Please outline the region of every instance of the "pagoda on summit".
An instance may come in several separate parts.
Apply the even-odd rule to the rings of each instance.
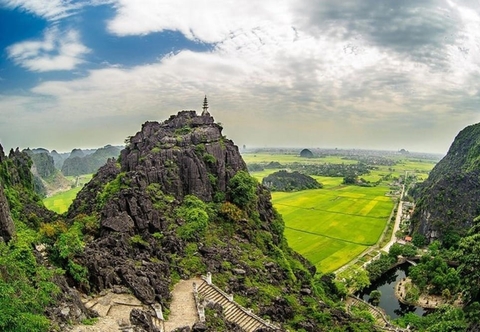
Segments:
[[[201,115],[204,116],[210,116],[210,114],[208,110],[209,106],[208,105],[207,97],[206,94],[203,102],[203,110]]]

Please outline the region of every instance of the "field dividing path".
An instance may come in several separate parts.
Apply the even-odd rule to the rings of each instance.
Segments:
[[[402,215],[403,211],[403,203],[401,199],[404,195],[405,185],[403,185],[402,190],[400,197],[399,203],[397,209],[397,213],[390,241],[380,250],[382,250],[386,252],[389,252],[390,247],[396,242],[396,233],[399,229]]]

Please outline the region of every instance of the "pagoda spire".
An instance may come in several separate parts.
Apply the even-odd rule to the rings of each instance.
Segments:
[[[203,103],[203,107],[202,116],[208,116],[211,114],[208,111],[209,106],[208,105],[207,96],[205,95]]]

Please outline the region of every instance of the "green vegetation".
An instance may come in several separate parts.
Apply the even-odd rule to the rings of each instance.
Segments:
[[[462,332],[467,331],[468,324],[467,320],[467,316],[461,309],[446,305],[425,316],[419,316],[414,313],[409,313],[402,317],[397,319],[396,321],[398,325],[404,328],[408,326],[413,330],[433,332]]]
[[[104,206],[108,200],[112,197],[122,189],[128,189],[128,180],[125,179],[125,173],[123,172],[118,174],[116,178],[105,185],[102,191],[97,194],[97,203],[100,208]]]
[[[317,189],[322,188],[322,184],[317,181],[311,177],[307,175],[302,174],[296,171],[292,172],[288,172],[284,170],[280,170],[267,176],[262,179],[262,184],[268,188],[272,191],[297,191],[309,189]]]
[[[228,193],[231,198],[232,202],[241,208],[252,207],[254,206],[257,200],[257,196],[256,191],[258,182],[245,171],[239,171],[230,180],[228,184]]]
[[[49,331],[50,326],[50,322],[44,315],[45,307],[53,303],[55,295],[59,293],[59,289],[52,281],[54,275],[62,271],[49,269],[41,265],[37,264],[36,259],[32,251],[32,244],[37,242],[36,236],[34,232],[26,229],[22,231],[18,231],[17,239],[10,241],[8,245],[4,243],[0,242],[0,330],[7,332]]]
[[[182,135],[186,135],[192,132],[194,130],[189,126],[186,125],[181,128],[175,130],[174,134],[178,136]]]
[[[183,219],[185,223],[177,229],[179,237],[185,240],[192,240],[200,237],[204,235],[209,221],[209,217],[206,211],[207,207],[205,203],[196,197],[192,195],[187,195],[184,199],[182,206],[177,209],[176,212],[177,216]]]
[[[93,317],[95,318],[88,318],[81,321],[82,324],[85,325],[93,325],[98,322],[98,317]]]
[[[148,247],[149,245],[149,243],[143,239],[141,235],[137,234],[130,238],[130,244],[133,246],[139,246]]]
[[[374,260],[369,263],[366,267],[370,280],[375,280],[381,276],[385,272],[392,268],[393,265],[397,263],[398,256],[411,257],[415,256],[417,252],[416,248],[411,245],[402,245],[395,243],[390,248],[388,255],[383,253],[381,254],[379,258]]]
[[[448,290],[448,294],[452,294],[457,292],[460,282],[460,281],[457,271],[453,268],[449,267],[443,258],[439,256],[431,257],[428,255],[422,257],[421,262],[416,266],[412,266],[410,269],[409,276],[417,287],[423,292],[440,295],[446,290]]]
[[[456,255],[460,263],[458,271],[461,279],[461,283],[465,298],[469,302],[475,299],[478,299],[480,294],[480,259],[479,261],[480,253],[480,217],[477,217],[474,221],[472,227],[467,234],[467,236],[460,241],[459,248]]]
[[[75,256],[82,254],[85,244],[86,238],[95,236],[99,229],[99,221],[96,216],[78,215],[70,227],[61,220],[51,223],[46,223],[41,225],[39,232],[43,243],[47,244],[52,262],[58,266],[65,269],[77,282],[87,285],[87,269],[83,266],[77,263]]]
[[[373,305],[378,305],[380,301],[382,295],[381,291],[377,290],[373,290],[370,294],[369,297]]]

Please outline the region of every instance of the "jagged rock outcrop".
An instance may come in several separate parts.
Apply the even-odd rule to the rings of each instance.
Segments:
[[[11,217],[9,206],[3,190],[2,184],[0,182],[0,241],[7,242],[11,239],[15,232],[15,229],[13,221]],[[0,154],[1,155],[2,150]]]
[[[15,205],[10,204],[10,210],[14,219],[16,218],[35,228],[39,226],[39,223],[43,220],[52,220],[55,215],[55,213],[44,208],[40,201],[40,197],[35,194],[35,183],[33,175],[31,172],[32,161],[28,154],[17,149],[11,149],[7,158],[2,152],[0,167],[0,181],[4,188],[8,190],[7,199],[15,201]]]
[[[480,123],[465,128],[457,135],[447,154],[434,168],[430,173],[428,179],[418,186],[414,193],[417,203],[413,217],[414,226],[416,230],[431,240],[437,238],[442,239],[448,233],[453,232],[461,234],[471,226],[472,220],[480,214]]]
[[[220,191],[225,192],[228,180],[240,170],[247,170],[246,166],[238,151],[238,147],[231,141],[222,136],[222,127],[214,122],[213,118],[208,115],[198,117],[194,111],[183,111],[162,123],[148,122],[143,125],[141,131],[131,138],[128,146],[122,151],[120,156],[121,170],[127,172],[134,171],[136,175],[135,180],[140,186],[152,183],[159,183],[165,193],[172,194],[177,198],[181,198],[188,194],[193,194],[206,201],[212,201],[216,192]]]
[[[15,232],[14,224],[12,219],[8,202],[3,189],[3,182],[0,178],[0,241],[7,242],[11,239]],[[0,143],[0,165],[2,165],[6,159],[4,152],[3,147]]]
[[[33,163],[31,167],[31,171],[34,177],[34,191],[42,197],[46,196],[52,191],[57,188],[52,189],[52,183],[57,182],[63,183],[63,187],[65,187],[67,182],[68,182],[63,176],[55,167],[53,158],[48,151],[42,148],[32,149],[34,150],[26,149],[22,151],[27,153],[32,160]]]

